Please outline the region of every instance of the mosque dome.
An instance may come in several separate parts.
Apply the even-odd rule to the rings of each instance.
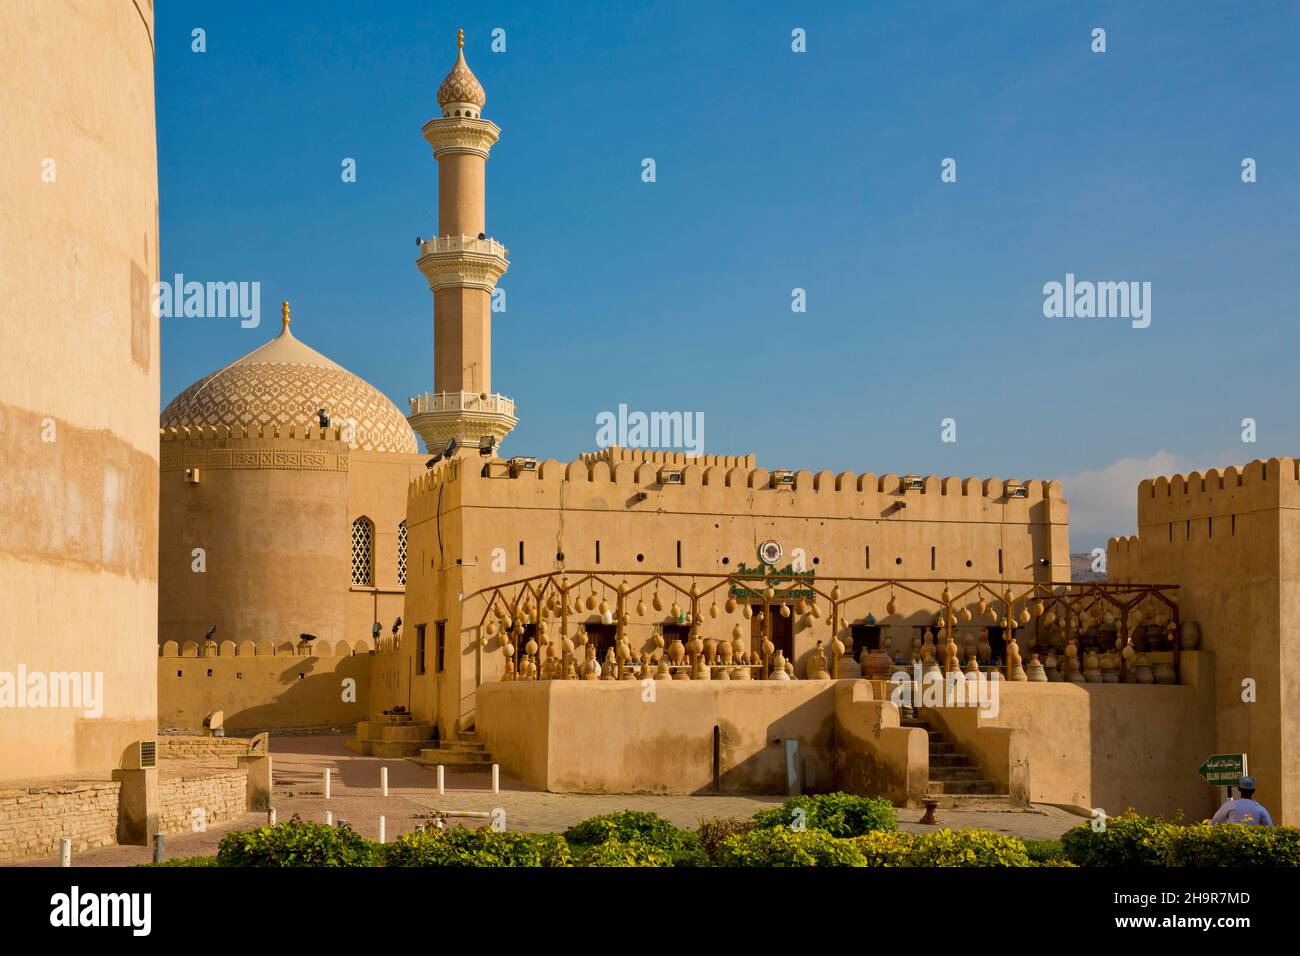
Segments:
[[[486,94],[482,86],[469,68],[463,53],[463,31],[458,31],[458,55],[456,63],[440,85],[437,96],[438,102],[444,111],[444,115],[449,115],[451,107],[472,107],[475,114],[486,104]]]
[[[288,306],[286,302],[281,334],[238,360],[190,385],[170,402],[161,415],[161,427],[293,425],[301,426],[318,425],[317,410],[324,408],[334,428],[354,422],[353,446],[361,451],[418,454],[417,438],[401,412],[382,392],[295,338],[289,330]]]

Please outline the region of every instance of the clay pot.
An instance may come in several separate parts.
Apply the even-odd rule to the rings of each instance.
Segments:
[[[673,665],[677,665],[681,663],[686,654],[686,650],[680,638],[675,638],[668,648],[667,655]]]
[[[1183,621],[1181,628],[1181,646],[1182,650],[1198,650],[1201,639],[1201,634],[1198,621]]]

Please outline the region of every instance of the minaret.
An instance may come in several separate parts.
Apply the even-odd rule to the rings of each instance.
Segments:
[[[497,281],[508,267],[507,248],[485,235],[485,165],[490,150],[499,137],[500,128],[480,115],[487,96],[468,66],[463,53],[463,31],[458,31],[458,56],[455,64],[441,84],[437,97],[443,115],[427,122],[422,131],[438,164],[438,236],[422,243],[417,263],[434,295],[435,350],[433,391],[411,399],[409,421],[431,452],[442,451],[450,438],[477,444],[485,436],[494,436],[498,442],[517,424],[512,400],[491,392],[491,300]]]

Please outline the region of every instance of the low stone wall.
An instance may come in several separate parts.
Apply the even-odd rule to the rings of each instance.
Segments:
[[[159,781],[160,815],[160,829],[165,834],[195,831],[239,818],[246,810],[247,772],[240,770],[216,770],[162,777]]]
[[[168,735],[157,737],[157,755],[159,760],[215,758],[235,758],[247,754],[251,739],[234,737],[210,737],[183,735]]]
[[[45,787],[0,789],[0,862],[10,862],[58,854],[61,837],[71,837],[73,853],[115,844],[120,784],[113,782],[86,782]]]

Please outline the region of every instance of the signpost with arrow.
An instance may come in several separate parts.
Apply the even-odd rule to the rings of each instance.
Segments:
[[[1198,771],[1211,785],[1227,787],[1229,798],[1233,787],[1237,786],[1240,778],[1248,775],[1247,766],[1247,755],[1243,753],[1212,755],[1203,762]]]

